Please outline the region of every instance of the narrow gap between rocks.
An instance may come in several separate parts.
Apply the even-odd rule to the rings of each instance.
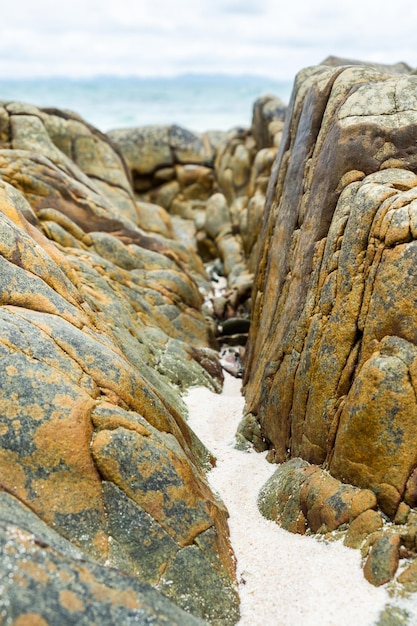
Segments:
[[[393,602],[385,588],[371,586],[362,575],[360,551],[348,548],[336,541],[330,542],[287,532],[274,523],[264,518],[258,510],[257,501],[259,491],[278,466],[266,462],[266,452],[258,453],[251,449],[242,452],[235,447],[235,434],[242,415],[244,400],[241,394],[241,380],[226,372],[223,393],[217,394],[205,388],[191,388],[184,398],[189,412],[189,425],[217,459],[216,465],[208,474],[210,486],[228,508],[231,543],[237,559],[237,577],[241,602],[241,618],[237,626],[339,626],[345,624],[368,626],[376,624],[385,606]],[[404,601],[410,616],[413,609]]]

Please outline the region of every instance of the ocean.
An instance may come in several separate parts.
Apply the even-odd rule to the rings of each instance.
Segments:
[[[256,76],[185,75],[174,78],[100,77],[85,79],[56,78],[22,79],[0,79],[0,100],[16,100],[40,106],[68,109],[76,112],[103,132],[116,128],[142,126],[152,124],[177,124],[191,130],[201,132],[207,130],[228,130],[237,126],[250,127],[254,100],[263,95],[270,94],[281,97],[284,102],[288,102],[292,87],[292,81],[277,81]]]

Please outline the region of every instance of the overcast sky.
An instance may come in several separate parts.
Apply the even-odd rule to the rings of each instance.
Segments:
[[[0,0],[0,77],[121,75],[171,76],[183,73],[211,73],[256,74],[281,79],[291,79],[301,67],[317,64],[330,54],[375,62],[394,63],[401,60],[417,67],[417,0],[275,0],[18,0]]]

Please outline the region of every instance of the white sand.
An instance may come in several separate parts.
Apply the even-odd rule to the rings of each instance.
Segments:
[[[224,390],[220,396],[202,388],[191,389],[185,399],[190,412],[189,424],[217,459],[217,466],[209,474],[209,481],[214,491],[220,494],[230,513],[229,521],[231,540],[237,559],[237,570],[241,600],[241,616],[239,626],[367,626],[375,624],[385,604],[392,601],[384,588],[375,588],[365,580],[361,569],[359,551],[344,547],[340,542],[324,543],[312,538],[289,533],[262,517],[258,510],[256,502],[258,491],[277,467],[265,461],[265,454],[238,451],[234,447],[234,436],[242,414],[244,401],[240,394],[241,381],[226,374]]]

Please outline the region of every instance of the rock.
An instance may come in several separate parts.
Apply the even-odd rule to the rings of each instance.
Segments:
[[[417,562],[415,559],[398,575],[397,579],[400,584],[404,586],[405,590],[414,594],[417,590]]]
[[[173,180],[159,186],[157,190],[153,191],[151,197],[152,203],[155,203],[163,207],[168,211],[173,212],[173,207],[176,200],[181,191],[181,188],[177,180]]]
[[[376,511],[371,509],[368,509],[356,517],[350,524],[345,537],[344,542],[345,545],[352,548],[360,548],[365,539],[370,535],[383,527],[383,521],[380,514]]]
[[[196,253],[174,238],[170,217],[161,208],[136,202],[128,170],[121,155],[109,139],[74,116],[9,102],[2,113],[8,122],[0,155],[0,259],[1,271],[0,352],[3,358],[0,379],[0,443],[1,489],[21,507],[11,526],[0,529],[0,540],[11,555],[2,578],[12,572],[16,580],[1,593],[8,621],[36,620],[39,614],[49,622],[67,622],[71,613],[76,613],[76,623],[109,622],[132,623],[138,618],[159,623],[198,623],[237,619],[239,602],[235,587],[235,562],[228,540],[227,511],[210,491],[204,473],[214,460],[189,427],[179,389],[201,383],[219,392],[223,375],[217,354],[210,348],[210,335],[202,309],[202,291],[209,286],[204,267]],[[174,603],[183,603],[183,588],[189,574],[193,581],[187,615],[155,589],[174,581],[168,594]],[[184,155],[197,148],[186,134],[175,134],[177,153]],[[39,541],[26,533],[39,532],[46,538]],[[195,573],[199,566],[206,568],[200,579]],[[211,589],[218,589],[215,605]],[[62,553],[64,544],[73,551]],[[54,533],[53,544],[46,530]]]
[[[220,362],[224,370],[228,372],[237,378],[241,378],[243,373],[243,363],[241,346],[237,343],[237,347],[223,347],[220,352]]]
[[[282,131],[283,125],[285,118],[287,107],[281,99],[271,95],[261,96],[254,104],[253,109],[252,125],[251,129],[258,149],[259,151],[274,145],[274,136],[277,132]]]
[[[141,580],[152,585],[158,585],[168,564],[172,562],[180,547],[154,518],[130,498],[112,482],[103,481],[103,499],[111,538],[110,547],[110,555],[120,570],[136,576]]]
[[[141,192],[152,188],[154,180],[161,181],[161,174],[157,173],[163,169],[162,181],[166,174],[167,170],[178,164],[195,164],[205,166],[213,165],[215,151],[207,134],[199,135],[176,125],[170,126],[148,126],[137,128],[127,128],[111,130],[108,134],[109,138],[118,148],[123,155],[133,176],[133,180],[136,191]]]
[[[96,622],[111,623],[116,619],[125,625],[153,622],[160,624],[198,626],[207,623],[182,610],[158,591],[136,578],[88,559],[69,542],[64,539],[12,496],[3,492],[0,496],[0,544],[3,557],[0,564],[2,583],[1,607],[3,620],[8,623],[22,624],[73,623],[88,625]]]
[[[255,140],[249,131],[240,129],[236,129],[221,146],[216,154],[215,169],[219,185],[226,198],[229,205],[232,205],[237,198],[246,194],[247,188],[250,181],[251,167],[256,154],[256,145]]]
[[[128,218],[134,219],[134,203],[129,172],[121,155],[116,151],[106,135],[87,124],[78,116],[55,109],[43,109],[19,103],[11,103],[5,106],[10,120],[8,141],[3,143],[2,147],[17,150],[27,150],[40,153],[65,169],[72,175],[79,175],[73,165],[75,163],[78,167],[101,192],[109,197],[114,205]]]
[[[199,135],[177,125],[174,125],[169,128],[169,144],[174,153],[176,162],[186,164],[193,164],[212,165],[214,158],[214,152],[207,135]]]
[[[307,527],[307,521],[305,516],[301,509],[301,492],[302,486],[307,477],[317,469],[300,459],[293,459],[277,470],[262,488],[259,493],[258,500],[258,506],[261,512],[266,518],[280,523],[285,529],[295,533],[304,534]]]
[[[356,65],[371,66],[377,69],[390,72],[390,73],[407,74],[411,73],[411,67],[407,64],[403,62],[398,63],[394,64],[385,64],[375,63],[359,60],[336,57],[337,56],[330,56],[321,62],[321,64],[333,67]]]
[[[198,253],[205,263],[220,258],[224,264],[229,290],[233,293],[228,302],[226,317],[238,313],[241,305],[249,309],[260,223],[269,174],[282,132],[282,103],[271,96],[264,103],[259,123],[267,124],[273,147],[263,150],[264,154],[258,158],[255,126],[252,130],[235,129],[227,133],[209,133],[197,134],[176,126],[129,129],[118,129],[109,133],[111,140],[127,161],[134,184],[137,199],[146,204],[160,205],[170,212],[172,230],[188,250]],[[159,222],[153,226],[151,222],[148,229],[165,234]],[[242,344],[247,340],[239,336],[232,341]],[[144,212],[139,202],[138,213],[142,218]],[[171,161],[167,163],[169,153]]]
[[[394,523],[398,525],[403,525],[407,524],[409,517],[411,509],[410,508],[405,502],[401,502],[399,505],[394,518]]]
[[[363,515],[376,506],[376,496],[368,490],[360,490],[349,485],[344,485],[340,482],[318,467],[298,458],[294,458],[279,466],[272,476],[265,484],[259,493],[258,504],[261,513],[268,519],[274,520],[286,529],[303,535],[308,527],[312,532],[325,533],[333,531]]]
[[[411,509],[407,517],[406,523],[401,529],[401,533],[403,544],[408,551],[412,554],[417,553],[417,513],[415,509]]]
[[[140,128],[129,128],[110,131],[108,135],[114,143],[118,146],[135,178],[144,175],[152,174],[155,170],[173,166],[174,161],[170,147],[169,134],[169,127],[161,126],[148,126]]]
[[[416,78],[366,66],[320,66],[302,71],[297,77],[281,145],[268,188],[254,291],[255,308],[252,315],[244,380],[247,412],[258,417],[264,439],[270,441],[277,461],[284,461],[289,454],[315,464],[326,463],[331,474],[340,481],[374,491],[383,512],[394,519],[409,480],[407,498],[412,502],[412,474],[417,462],[414,446],[417,405],[414,390],[415,333],[414,298],[414,203],[417,188],[415,143],[417,124]],[[400,101],[393,96],[400,91]]]
[[[218,193],[211,196],[207,204],[205,215],[205,230],[210,237],[214,240],[218,237],[224,228],[230,228],[230,217],[225,195]]]
[[[399,535],[393,534],[384,534],[376,540],[371,549],[370,554],[367,559],[364,568],[364,576],[372,585],[379,586],[391,580],[394,576],[397,570],[399,561],[399,551],[400,539]]]
[[[259,152],[256,161],[258,180],[248,188],[252,194],[245,216],[247,227],[258,235],[245,240],[245,255],[250,249],[248,266],[255,269],[251,319],[244,371],[245,413],[238,436],[263,442],[270,447],[268,458],[281,464],[275,490],[267,492],[275,506],[273,518],[294,530],[309,528],[316,533],[338,528],[347,545],[361,548],[366,557],[365,574],[377,586],[394,578],[399,558],[413,559],[416,553],[415,504],[417,459],[415,445],[417,415],[415,366],[417,338],[415,319],[415,205],[417,197],[416,154],[417,121],[416,78],[406,66],[378,66],[328,58],[322,65],[304,70],[297,77],[267,188],[262,181],[262,163],[272,155]],[[304,479],[294,469],[292,480],[285,473],[289,459],[299,459],[329,471],[322,479],[320,468]],[[252,225],[264,212],[261,230]],[[360,488],[360,495],[351,496],[351,488]],[[390,520],[389,531],[380,530]]]
[[[225,335],[231,335],[240,333],[244,334],[248,332],[250,327],[250,323],[249,319],[245,318],[238,317],[234,318],[229,318],[222,322],[221,327],[221,333]]]
[[[115,484],[132,500],[145,511],[182,547],[190,545],[200,533],[208,529],[213,523],[209,510],[207,487],[198,476],[190,477],[192,469],[179,445],[172,438],[165,436],[149,426],[144,434],[120,426],[112,430],[104,429],[97,432],[92,442],[92,454],[96,467],[102,478]]]
[[[268,450],[268,443],[263,438],[259,424],[255,417],[249,414],[246,414],[239,424],[236,434],[236,448],[242,450],[250,449],[251,443],[256,451],[261,452]]]
[[[170,238],[175,239],[175,231],[172,222],[166,212],[162,209],[162,205],[155,205],[151,203],[141,202],[136,202],[136,209],[138,217],[138,223],[145,225],[148,232],[159,234],[166,238]]]
[[[397,606],[393,606],[387,605],[381,613],[377,622],[375,626],[407,626],[409,623],[409,616],[408,612],[401,608]]]
[[[230,580],[226,577],[222,578],[215,574],[211,560],[206,558],[198,546],[190,545],[179,552],[172,565],[166,571],[165,579],[159,586],[162,593],[170,598],[175,598],[178,605],[193,614],[210,620],[210,624],[219,626],[236,624],[239,618],[237,589],[230,584]],[[201,593],[202,586],[206,591],[206,598],[202,600]],[[210,614],[205,607],[207,603],[210,607]],[[187,577],[184,576],[184,571],[187,571]]]

